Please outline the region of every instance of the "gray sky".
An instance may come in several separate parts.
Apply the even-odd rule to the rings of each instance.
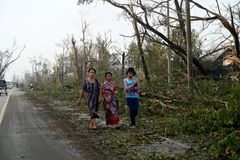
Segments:
[[[124,44],[126,41],[119,34],[128,34],[133,33],[129,23],[123,20],[123,18],[119,18],[120,10],[105,4],[98,3],[98,7],[94,4],[90,6],[77,6],[77,0],[0,0],[0,20],[1,24],[0,31],[0,50],[4,50],[11,47],[15,39],[19,49],[26,43],[26,48],[20,59],[10,66],[6,73],[5,80],[11,80],[14,74],[15,74],[21,77],[26,70],[31,71],[30,59],[34,57],[38,57],[40,56],[48,58],[52,63],[59,48],[55,45],[69,35],[74,34],[76,38],[79,33],[82,19],[87,19],[87,21],[90,25],[90,34],[95,37],[100,33],[112,33],[112,38],[120,48],[124,48]],[[199,0],[198,2],[204,5],[210,6],[211,4],[215,3],[215,0]],[[239,0],[225,0],[228,2],[236,2]]]
[[[15,39],[19,49],[26,43],[26,47],[20,59],[10,66],[6,73],[5,78],[7,80],[11,80],[14,73],[19,76],[23,74],[25,70],[31,71],[31,65],[29,62],[31,58],[41,56],[47,58],[53,62],[56,54],[59,48],[55,45],[69,35],[74,34],[76,38],[79,34],[82,19],[87,19],[87,21],[90,25],[90,33],[93,37],[99,34],[110,33],[112,34],[113,41],[119,41],[122,46],[118,46],[122,48],[124,43],[123,38],[119,35],[122,33],[131,33],[131,28],[128,23],[121,19],[119,20],[120,10],[99,3],[97,7],[95,4],[88,6],[77,6],[77,0],[0,0],[0,20],[1,24],[0,31],[0,49],[4,50],[11,47]]]

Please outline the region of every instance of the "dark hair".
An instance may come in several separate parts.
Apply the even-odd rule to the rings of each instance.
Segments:
[[[131,73],[132,71],[133,75],[136,75],[136,73],[133,67],[129,67],[126,72],[127,75],[130,71]]]
[[[88,74],[92,69],[96,74],[96,69],[94,68],[89,68],[88,70]]]
[[[106,72],[105,75],[105,79],[108,74],[112,76],[112,73],[110,72]]]

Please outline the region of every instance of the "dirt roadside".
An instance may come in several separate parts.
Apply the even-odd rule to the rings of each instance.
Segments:
[[[47,102],[32,95],[26,93],[25,97],[26,96],[32,105],[37,111],[41,118],[45,120],[49,127],[58,133],[66,139],[70,141],[70,145],[76,150],[80,152],[81,156],[87,159],[92,160],[113,160],[118,159],[113,153],[109,153],[105,150],[100,150],[100,149],[95,142],[98,140],[93,137],[96,135],[104,130],[103,128],[96,130],[92,130],[88,129],[87,120],[86,121],[87,116],[82,118],[86,119],[83,122],[82,120],[76,121],[77,117],[78,117],[80,112],[78,108],[73,108],[63,107],[64,104],[57,102]]]
[[[199,152],[199,148],[204,148],[209,145],[211,138],[202,135],[191,137],[187,136],[181,137],[169,136],[169,121],[173,118],[170,116],[153,115],[149,116],[147,112],[142,108],[140,109],[139,120],[139,124],[137,128],[132,129],[128,127],[128,115],[126,115],[126,108],[122,107],[125,113],[120,113],[121,125],[118,129],[110,128],[106,129],[103,112],[100,108],[100,120],[98,120],[98,130],[92,130],[88,128],[89,118],[87,108],[86,106],[77,107],[71,102],[61,101],[51,101],[50,103],[48,98],[37,95],[38,94],[31,93],[26,95],[33,105],[39,112],[43,119],[48,123],[50,127],[54,129],[72,142],[72,146],[82,154],[87,159],[96,160],[120,160],[125,159],[130,160],[149,159],[153,160],[156,159],[207,159],[206,155]],[[172,110],[168,112],[172,114]]]

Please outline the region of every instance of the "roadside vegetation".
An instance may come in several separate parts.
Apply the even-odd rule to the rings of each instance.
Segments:
[[[50,107],[54,113],[58,116],[59,120],[69,129],[69,135],[75,135],[87,137],[88,143],[92,143],[105,153],[111,153],[121,159],[155,159],[172,157],[174,159],[192,159],[196,158],[203,159],[238,159],[240,156],[240,150],[239,146],[240,142],[240,112],[239,108],[240,98],[240,86],[239,82],[233,82],[226,79],[217,81],[213,80],[197,80],[196,83],[197,88],[193,102],[189,100],[187,95],[181,93],[187,89],[185,84],[180,84],[165,94],[163,94],[163,89],[160,84],[152,88],[148,86],[143,86],[140,111],[138,118],[139,124],[135,130],[128,128],[128,111],[126,107],[122,92],[119,93],[120,107],[120,116],[122,120],[122,126],[118,129],[107,129],[101,125],[97,131],[92,131],[88,129],[88,119],[81,119],[80,113],[87,114],[88,113],[86,104],[79,107],[74,106],[77,99],[80,86],[73,83],[71,89],[65,88],[51,87],[54,85],[50,83],[36,84],[33,91],[27,93],[47,103],[54,103]],[[165,146],[171,149],[168,151],[158,151],[150,146],[155,145],[158,147],[165,147],[158,144],[167,139],[173,142],[172,146]],[[173,146],[177,147],[180,143],[185,150],[179,153],[175,153]],[[100,106],[101,120],[104,121],[104,118],[102,106]]]
[[[240,78],[239,41],[236,28],[240,26],[238,18],[239,12],[239,3],[231,6],[224,5],[224,11],[216,1],[217,12],[210,10],[191,0],[192,9],[200,9],[209,14],[205,15],[196,15],[191,18],[203,23],[203,28],[199,30],[192,29],[192,45],[193,67],[189,69],[193,72],[193,87],[189,89],[188,83],[189,73],[187,73],[186,44],[186,30],[182,20],[185,14],[183,10],[182,1],[170,1],[172,8],[164,2],[150,1],[143,3],[139,1],[132,1],[127,4],[121,4],[115,1],[104,1],[112,6],[123,10],[123,16],[133,24],[134,37],[124,50],[120,49],[113,41],[110,35],[106,34],[95,37],[89,37],[90,26],[86,21],[82,22],[80,35],[68,37],[58,44],[60,51],[56,58],[56,62],[51,65],[47,59],[41,58],[32,59],[32,72],[27,72],[24,77],[27,95],[33,99],[45,102],[43,106],[67,130],[67,135],[71,137],[78,137],[74,140],[82,140],[104,153],[118,159],[146,160],[167,159],[240,159]],[[113,77],[117,84],[119,92],[120,108],[119,112],[122,124],[118,129],[111,128],[107,129],[104,124],[104,115],[102,105],[100,109],[101,118],[98,122],[99,128],[95,131],[88,129],[88,111],[85,103],[79,107],[75,106],[83,80],[86,76],[88,67],[94,67],[97,71],[97,78],[101,83],[104,78],[104,73],[108,71],[113,72]],[[122,80],[125,75],[125,69],[130,66],[136,69],[141,88],[141,101],[137,129],[128,128],[128,111],[122,89]],[[210,34],[211,29],[207,28],[213,23],[219,33]],[[202,38],[203,33],[213,36],[214,41],[207,40]],[[83,0],[78,3],[91,3],[92,1]],[[29,90],[29,83],[33,83],[33,90]],[[170,16],[165,13],[170,8]],[[166,28],[163,32],[158,28]],[[159,25],[154,19],[159,19]],[[221,32],[224,28],[226,32]]]

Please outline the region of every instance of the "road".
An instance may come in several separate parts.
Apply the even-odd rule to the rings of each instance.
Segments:
[[[66,140],[59,138],[55,132],[48,127],[45,121],[41,119],[36,110],[28,101],[23,95],[23,92],[19,91],[15,89],[9,91],[9,96],[2,95],[0,98],[0,134],[0,160],[58,160],[83,160],[79,153],[78,153],[71,148]],[[4,108],[6,108],[4,115]]]

